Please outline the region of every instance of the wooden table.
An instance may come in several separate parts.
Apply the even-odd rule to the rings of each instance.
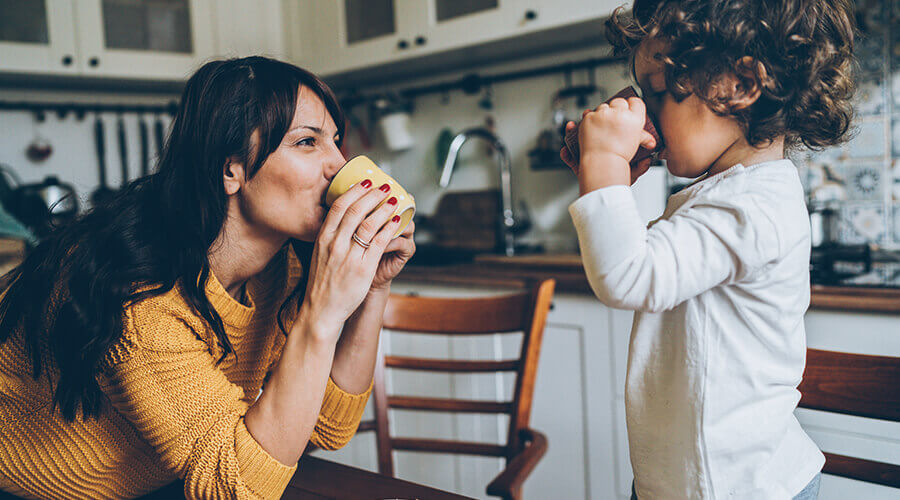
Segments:
[[[467,497],[448,492],[328,461],[314,456],[304,455],[282,498],[296,500],[320,500],[324,499],[345,500],[382,500],[386,499],[423,500],[472,500]]]

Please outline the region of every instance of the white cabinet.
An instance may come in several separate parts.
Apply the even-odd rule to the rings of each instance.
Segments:
[[[608,15],[619,4],[615,1],[561,0],[552,3],[539,0],[340,0],[328,1],[304,0],[286,0],[285,14],[300,31],[289,40],[293,60],[315,72],[328,75],[420,57],[451,50],[464,48],[579,22],[599,19]]]
[[[0,0],[0,61],[0,71],[23,73],[66,74],[76,74],[80,68],[80,61],[77,57],[75,42],[75,27],[73,23],[73,5],[71,0]]]
[[[282,0],[215,0],[214,8],[212,12],[215,24],[216,45],[215,56],[220,57],[242,57],[254,55],[263,55],[285,60],[285,29],[297,29],[286,22],[282,7]]]
[[[900,464],[900,423],[877,420],[805,409],[797,409],[796,415],[804,429],[822,450],[839,454],[896,464]],[[805,317],[808,347],[819,349],[873,355],[900,357],[900,338],[897,334],[900,321],[897,315],[812,310]],[[824,475],[819,495],[819,500],[840,500],[850,498],[873,500],[885,500],[898,498],[896,489],[833,476]]]
[[[412,50],[411,46],[414,42],[410,38],[424,11],[424,2],[413,0],[339,0],[329,1],[299,0],[287,15],[297,20],[296,25],[300,33],[299,42],[299,54],[295,52],[293,58],[314,72],[329,73],[352,67],[360,67],[384,63]]]
[[[136,78],[158,80],[182,80],[216,52],[212,0],[0,0],[0,71],[16,73],[78,75],[99,77]],[[227,7],[223,1],[218,7]]]
[[[158,79],[184,79],[214,52],[214,44],[211,0],[167,0],[163,1],[103,0],[75,0],[76,22],[83,73],[90,76],[145,78]]]

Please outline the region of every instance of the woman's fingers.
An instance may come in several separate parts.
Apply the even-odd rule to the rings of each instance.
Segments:
[[[415,244],[413,238],[402,236],[401,237],[393,238],[384,250],[384,254],[395,253],[395,252],[406,258],[411,257],[415,251]]]
[[[372,180],[366,179],[354,185],[342,195],[336,199],[330,208],[323,223],[320,234],[330,234],[337,231],[346,211],[357,201],[365,195],[372,188]]]
[[[364,220],[379,204],[387,198],[391,187],[387,184],[383,184],[377,188],[370,189],[361,197],[347,207],[336,231],[335,238],[346,238],[346,241],[350,241],[352,236],[357,230]],[[359,235],[360,239],[364,235]]]
[[[358,238],[364,242],[368,243],[372,241],[376,235],[391,219],[396,208],[397,202],[397,198],[392,196],[379,206],[366,217],[359,225],[356,229],[355,233]],[[397,231],[395,226],[394,231]]]
[[[393,236],[397,231],[400,221],[400,215],[394,215],[381,227],[371,240],[370,246],[366,251],[367,256],[372,255],[378,261],[386,249],[393,239]]]

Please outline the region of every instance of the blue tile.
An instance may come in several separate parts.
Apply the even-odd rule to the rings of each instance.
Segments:
[[[892,151],[893,157],[900,157],[900,116],[894,116],[892,120],[891,135]]]
[[[868,79],[870,80],[862,80],[857,82],[857,91],[853,100],[853,105],[857,116],[865,116],[881,114],[886,111],[886,89],[883,80]]]
[[[873,201],[883,201],[886,187],[885,170],[882,163],[863,164],[853,164],[842,166],[837,169],[844,180],[848,200]]]
[[[848,155],[853,158],[876,158],[883,157],[886,147],[884,133],[884,124],[883,120],[873,120],[871,121],[866,121],[856,124],[855,135],[845,147]]]
[[[892,205],[892,240],[895,245],[900,245],[900,202],[895,201]]]
[[[840,242],[846,244],[880,243],[884,240],[887,233],[884,204],[879,202],[847,202],[840,208],[838,237]]]

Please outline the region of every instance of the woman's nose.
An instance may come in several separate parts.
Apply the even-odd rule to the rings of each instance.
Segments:
[[[328,160],[326,170],[326,174],[329,180],[332,179],[346,162],[346,160],[340,150],[335,145]]]

